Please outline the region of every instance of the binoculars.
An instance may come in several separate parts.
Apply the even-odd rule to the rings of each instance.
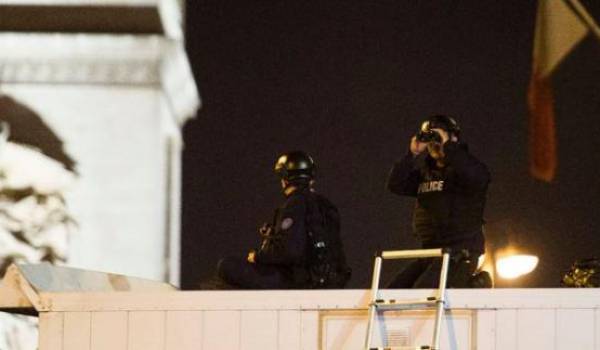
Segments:
[[[436,132],[431,130],[421,130],[416,134],[416,138],[418,141],[423,143],[436,142],[440,143],[442,140],[441,136]]]

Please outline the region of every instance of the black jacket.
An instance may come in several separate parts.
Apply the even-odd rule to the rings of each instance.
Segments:
[[[306,265],[307,251],[307,229],[306,224],[307,202],[309,198],[309,189],[298,189],[290,194],[286,199],[282,206],[276,209],[272,225],[272,232],[264,240],[261,247],[257,252],[255,258],[256,262],[267,264],[300,267]]]
[[[466,145],[449,141],[444,145],[445,161],[446,165],[441,168],[437,167],[434,160],[425,152],[415,157],[410,152],[393,166],[388,181],[388,189],[395,194],[406,196],[413,196],[417,198],[413,219],[413,229],[422,242],[424,247],[460,247],[483,251],[483,237],[482,233],[483,217],[487,188],[490,181],[490,175],[486,166],[469,153]]]

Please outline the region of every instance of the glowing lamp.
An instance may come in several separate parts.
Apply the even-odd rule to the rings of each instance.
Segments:
[[[513,279],[527,274],[533,271],[537,266],[540,258],[534,255],[516,254],[514,255],[508,255],[497,259],[496,264],[496,270],[499,276],[505,279]]]

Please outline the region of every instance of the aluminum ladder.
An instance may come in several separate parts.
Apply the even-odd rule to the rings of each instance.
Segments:
[[[447,249],[422,249],[420,250],[411,250],[383,251],[376,255],[374,266],[369,307],[367,333],[365,341],[364,350],[439,350],[439,344],[442,318],[445,306],[445,293],[450,257],[450,251]],[[442,258],[442,265],[440,275],[440,281],[436,296],[421,300],[398,300],[392,299],[386,300],[379,298],[379,286],[382,263],[384,259],[390,260],[395,259],[417,259],[420,258]],[[436,309],[434,332],[432,340],[432,345],[414,346],[384,347],[371,347],[372,336],[375,318],[379,311],[410,309],[430,309],[432,308]]]

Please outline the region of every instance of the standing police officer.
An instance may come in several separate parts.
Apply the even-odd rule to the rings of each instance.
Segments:
[[[394,164],[388,180],[388,189],[397,195],[417,197],[413,217],[413,228],[424,249],[433,248],[450,248],[452,252],[448,276],[448,286],[458,288],[471,287],[479,256],[484,253],[483,214],[490,175],[486,166],[467,151],[467,145],[459,142],[460,128],[454,119],[444,115],[435,115],[423,122],[420,130],[411,140],[409,151],[402,159]],[[419,259],[409,265],[397,275],[389,285],[390,288],[434,288],[438,284],[440,265],[437,260]]]
[[[339,217],[335,208],[326,198],[316,193],[312,187],[314,180],[314,162],[310,156],[300,150],[281,155],[275,165],[275,172],[280,177],[282,190],[286,198],[282,206],[276,209],[272,225],[266,224],[258,230],[262,237],[260,249],[250,251],[245,259],[235,258],[225,258],[220,261],[218,267],[218,276],[225,282],[234,287],[245,289],[337,288],[343,287],[349,276],[339,235]]]

